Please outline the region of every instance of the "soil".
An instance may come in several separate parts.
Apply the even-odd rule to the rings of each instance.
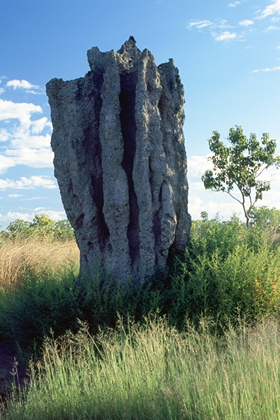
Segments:
[[[0,404],[5,403],[11,391],[13,384],[17,385],[23,385],[24,381],[28,378],[27,373],[23,365],[18,362],[17,348],[15,343],[11,342],[0,342]]]

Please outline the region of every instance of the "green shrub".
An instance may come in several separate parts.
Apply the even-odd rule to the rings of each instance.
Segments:
[[[76,330],[78,318],[89,323],[90,332],[96,333],[100,328],[115,327],[119,315],[125,318],[128,315],[140,323],[150,312],[168,316],[169,323],[180,330],[185,330],[186,322],[190,321],[197,326],[202,315],[213,320],[223,328],[228,322],[235,323],[241,318],[253,323],[261,318],[280,313],[280,248],[273,246],[268,233],[254,228],[247,228],[235,216],[228,222],[220,222],[217,218],[209,221],[205,216],[202,221],[195,222],[192,229],[190,242],[183,256],[173,258],[168,269],[159,271],[144,283],[136,284],[131,280],[125,285],[121,282],[116,282],[97,273],[94,278],[84,282],[82,289],[76,286],[77,273],[75,269],[58,272],[48,269],[38,275],[33,271],[26,270],[17,286],[11,290],[3,288],[0,292],[0,334],[4,337],[15,339],[22,348],[39,345],[52,328],[56,337],[69,329]]]
[[[4,338],[15,340],[24,351],[33,350],[41,344],[45,336],[49,334],[51,328],[57,336],[64,333],[67,329],[76,327],[79,308],[77,302],[77,297],[73,288],[77,273],[73,270],[68,269],[57,274],[52,269],[47,269],[38,276],[32,270],[26,272],[16,288],[0,289],[0,335]]]

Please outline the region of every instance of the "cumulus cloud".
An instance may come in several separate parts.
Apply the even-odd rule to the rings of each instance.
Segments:
[[[273,4],[268,5],[261,13],[259,17],[260,18],[265,18],[272,15],[276,14],[280,14],[280,0],[275,0],[271,3]]]
[[[212,155],[210,154],[209,154],[205,156],[201,155],[202,156],[192,156],[188,158],[188,177],[191,178],[201,178],[201,177],[208,168],[209,170],[212,166],[212,163],[207,159]]]
[[[4,173],[8,169],[15,166],[16,164],[16,163],[13,158],[8,156],[0,155],[0,173]]]
[[[18,165],[26,165],[33,168],[47,168],[53,166],[53,154],[50,148],[45,148],[35,149],[23,147],[15,149],[7,149],[5,153],[10,161],[11,165],[8,167],[12,167]],[[1,163],[0,166],[1,168]]]
[[[277,66],[270,68],[256,69],[252,71],[252,73],[263,72],[267,72],[278,71],[280,70],[280,66]]]
[[[246,19],[241,21],[240,20],[239,25],[247,27],[254,24],[254,21],[252,20]]]
[[[0,179],[0,190],[5,191],[3,190],[10,189],[30,189],[41,188],[52,189],[57,188],[55,184],[54,180],[47,176],[31,176],[30,178],[22,177],[18,180],[4,179]]]
[[[4,142],[10,140],[11,138],[11,134],[8,130],[4,128],[0,128],[0,142]]]
[[[8,143],[0,156],[0,173],[4,172],[9,168],[18,165],[27,165],[31,167],[52,167],[53,154],[50,148],[50,133],[52,125],[46,117],[34,119],[33,115],[42,113],[42,107],[31,103],[17,103],[10,101],[0,99],[0,122],[2,122],[2,127],[0,127],[0,141],[3,145],[4,142]]]
[[[26,124],[30,125],[30,119],[32,114],[37,113],[42,113],[42,107],[31,103],[16,103],[11,101],[5,100],[0,99],[0,121],[6,120],[19,119],[22,124]]]
[[[235,33],[229,32],[230,31],[225,31],[220,35],[214,35],[214,37],[216,41],[227,41],[231,40],[239,38],[237,37],[239,36]]]
[[[33,219],[34,215],[32,214],[17,212],[8,212],[6,215],[0,214],[0,221],[2,222],[6,222],[6,224],[10,224],[9,223],[18,219],[19,219],[31,222]]]
[[[28,93],[37,94],[43,93],[43,91],[40,86],[34,85],[29,82],[25,80],[18,80],[14,79],[7,82],[6,85],[7,88],[12,88],[15,90],[19,89],[23,89],[27,91]]]
[[[46,127],[52,128],[52,124],[50,123],[46,117],[44,117],[42,118],[34,121],[30,121],[31,128],[31,132],[35,134],[41,133]]]
[[[36,135],[31,135],[22,131],[22,136],[21,134],[21,130],[17,130],[12,137],[12,139],[10,143],[12,148],[33,148],[35,149],[48,148],[50,145],[51,136],[49,135],[50,134],[34,136]]]

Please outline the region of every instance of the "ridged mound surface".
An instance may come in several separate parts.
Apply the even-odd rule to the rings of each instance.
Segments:
[[[55,156],[54,161],[55,171],[67,217],[74,229],[81,256],[81,274],[93,275],[97,268],[103,268],[117,278],[126,279],[130,276],[140,279],[152,273],[157,266],[164,266],[171,248],[180,251],[187,245],[190,227],[188,206],[187,162],[182,128],[184,121],[184,94],[178,71],[172,60],[157,67],[152,54],[146,49],[142,52],[137,48],[135,38],[131,37],[118,51],[100,52],[97,46],[88,51],[88,59],[91,70],[82,78],[70,81],[52,78],[47,87],[53,125],[52,146]]]

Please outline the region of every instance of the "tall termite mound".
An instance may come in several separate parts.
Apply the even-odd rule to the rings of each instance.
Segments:
[[[153,273],[156,267],[163,267],[166,263],[170,250],[182,251],[187,245],[191,223],[188,208],[187,164],[183,133],[184,113],[184,93],[178,72],[172,61],[156,66],[153,55],[146,48],[143,52],[137,48],[134,38],[130,37],[118,51],[101,52],[96,46],[87,52],[90,70],[83,78],[69,81],[54,78],[47,84],[47,88],[53,125],[52,144],[55,172],[67,216],[74,230],[80,251],[80,275],[93,276],[98,267],[124,281],[131,276],[136,279],[142,279]]]

